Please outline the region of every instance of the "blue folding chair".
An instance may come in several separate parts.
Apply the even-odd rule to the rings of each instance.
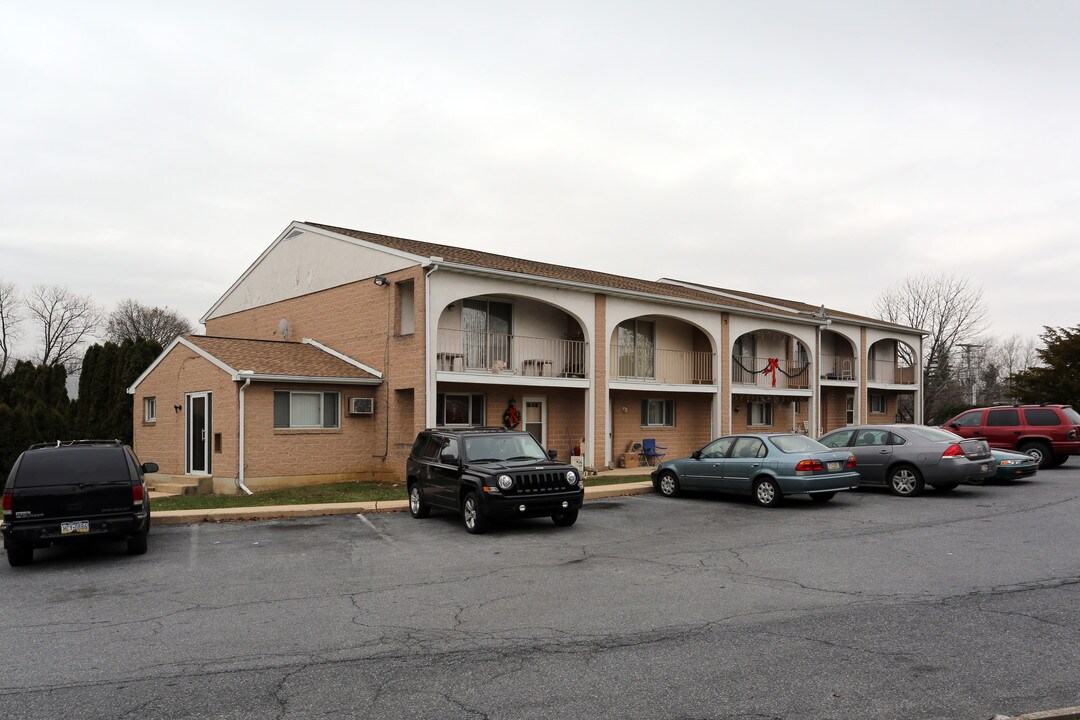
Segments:
[[[667,454],[659,451],[668,449],[662,446],[657,446],[655,438],[644,438],[642,446],[642,455],[645,460],[646,464],[651,465],[657,464]],[[653,460],[657,461],[655,464]]]

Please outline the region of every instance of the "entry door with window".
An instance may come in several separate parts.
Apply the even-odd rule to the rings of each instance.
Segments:
[[[547,449],[546,436],[546,399],[542,397],[533,397],[527,396],[523,398],[524,410],[523,422],[525,431],[529,432],[541,446]]]
[[[186,473],[194,475],[211,475],[211,445],[210,441],[212,430],[211,419],[212,415],[211,392],[186,394]]]
[[[512,307],[510,303],[476,299],[467,299],[462,302],[462,328],[466,368],[491,369],[497,363],[503,363],[503,369],[512,368],[511,344],[512,332]]]

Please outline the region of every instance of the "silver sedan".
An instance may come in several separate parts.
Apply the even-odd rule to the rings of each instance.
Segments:
[[[823,436],[819,441],[829,448],[850,450],[855,456],[861,485],[885,485],[897,496],[918,496],[927,484],[941,491],[951,490],[964,482],[982,484],[996,473],[996,465],[986,441],[965,439],[948,431],[930,426],[895,424],[846,427]]]

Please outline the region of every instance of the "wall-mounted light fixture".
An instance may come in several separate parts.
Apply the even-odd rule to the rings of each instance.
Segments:
[[[622,406],[622,408],[621,409],[624,414],[628,412],[628,410],[627,406]]]
[[[738,413],[739,411],[739,405],[736,404],[732,406],[733,413]]]
[[[389,285],[390,281],[385,278],[384,276],[380,275],[376,275],[373,280],[374,284],[381,287]]]
[[[173,406],[175,413],[179,413],[183,409],[182,405],[176,404]]]

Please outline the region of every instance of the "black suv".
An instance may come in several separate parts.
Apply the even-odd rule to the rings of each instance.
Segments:
[[[571,466],[554,461],[555,452],[546,453],[530,433],[499,428],[426,429],[418,434],[407,462],[407,480],[411,515],[416,518],[426,517],[434,506],[461,513],[467,532],[484,533],[492,518],[550,516],[557,526],[569,526],[575,524],[584,496],[584,484],[579,472]]]
[[[14,464],[7,480],[2,497],[3,520],[0,526],[9,562],[13,567],[32,563],[34,548],[46,547],[54,543],[105,537],[126,539],[128,554],[145,554],[150,523],[150,504],[143,474],[157,472],[158,466],[153,463],[140,464],[132,450],[118,441],[83,440],[46,445],[36,445],[21,454]]]

